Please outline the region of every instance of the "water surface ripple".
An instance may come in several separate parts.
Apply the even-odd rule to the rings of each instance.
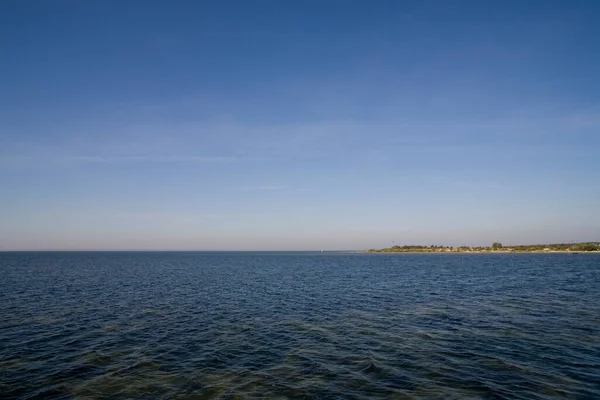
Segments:
[[[347,399],[471,398],[492,399],[600,399],[600,254],[347,254],[309,253],[0,253],[0,397],[17,399],[124,398],[190,399],[234,398]]]

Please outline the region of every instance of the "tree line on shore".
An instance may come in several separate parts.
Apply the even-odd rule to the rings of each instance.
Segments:
[[[554,251],[575,252],[600,251],[600,242],[559,243],[555,244],[512,245],[508,246],[503,246],[500,242],[496,242],[489,246],[455,246],[423,245],[395,245],[387,248],[377,249],[370,249],[369,252],[550,252]]]

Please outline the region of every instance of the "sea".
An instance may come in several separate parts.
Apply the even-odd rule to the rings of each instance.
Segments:
[[[0,252],[0,399],[501,399],[600,399],[600,254],[380,254],[335,252]]]

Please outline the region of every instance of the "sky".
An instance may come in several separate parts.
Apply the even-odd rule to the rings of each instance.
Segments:
[[[579,0],[477,1],[293,1],[3,0],[0,5],[0,250],[298,250],[382,248],[394,244],[474,245],[592,241],[600,239],[600,2]]]

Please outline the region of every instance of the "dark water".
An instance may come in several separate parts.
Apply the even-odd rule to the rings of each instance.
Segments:
[[[0,398],[163,398],[184,399],[225,398],[360,399],[449,398],[600,399],[600,254],[540,254],[490,255],[271,253],[0,253]]]

